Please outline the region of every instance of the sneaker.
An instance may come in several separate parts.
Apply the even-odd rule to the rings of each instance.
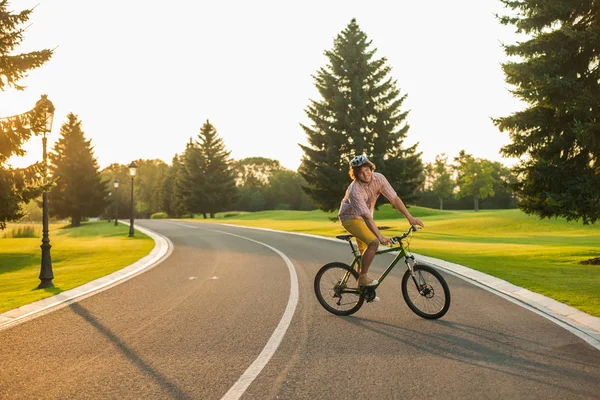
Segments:
[[[359,286],[374,286],[378,284],[378,281],[375,279],[371,279],[368,275],[364,274],[365,275],[361,274],[360,276],[359,274],[359,278],[358,282]]]

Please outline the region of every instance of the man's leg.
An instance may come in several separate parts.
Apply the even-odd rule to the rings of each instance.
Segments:
[[[372,233],[363,220],[353,219],[342,222],[345,229],[349,232],[356,238],[359,250],[362,254],[361,261],[361,267],[360,271],[359,284],[369,286],[377,284],[377,281],[372,279],[367,276],[367,273],[377,251],[379,246],[379,242],[374,234]]]
[[[361,268],[360,275],[366,275],[379,247],[379,241],[375,240],[369,244],[365,250],[362,255],[361,262]]]

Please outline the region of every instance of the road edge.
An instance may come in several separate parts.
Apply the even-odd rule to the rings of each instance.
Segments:
[[[47,298],[8,311],[4,313],[0,314],[0,331],[11,327],[61,308],[113,287],[153,268],[169,257],[173,250],[173,244],[168,238],[162,235],[143,227],[137,226],[134,229],[141,232],[154,239],[155,245],[149,254],[132,264],[122,269],[100,278],[77,287]],[[126,222],[120,221],[120,223],[127,224]]]

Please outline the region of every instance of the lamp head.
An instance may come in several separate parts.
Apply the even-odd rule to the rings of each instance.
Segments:
[[[129,168],[129,172],[132,177],[136,175],[136,173],[137,165],[132,161],[128,168]]]
[[[44,132],[51,132],[53,121],[54,116],[55,108],[50,100],[48,100],[47,95],[42,95],[40,100],[36,102],[35,108],[41,117],[43,121],[43,125],[42,130]]]

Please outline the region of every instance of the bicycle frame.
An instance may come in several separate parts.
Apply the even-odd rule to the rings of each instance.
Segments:
[[[378,284],[374,286],[369,286],[370,289],[375,289],[382,283],[385,278],[403,257],[406,261],[406,264],[415,283],[417,283],[414,276],[414,272],[413,268],[414,264],[414,256],[402,244],[402,242],[399,242],[399,246],[395,246],[388,249],[380,250],[376,252],[376,255],[398,251],[398,253],[394,259],[378,279]],[[351,264],[350,267],[359,271],[361,256],[358,250],[350,240],[349,243],[354,255],[354,259]],[[346,284],[351,274],[347,273],[342,282]]]

